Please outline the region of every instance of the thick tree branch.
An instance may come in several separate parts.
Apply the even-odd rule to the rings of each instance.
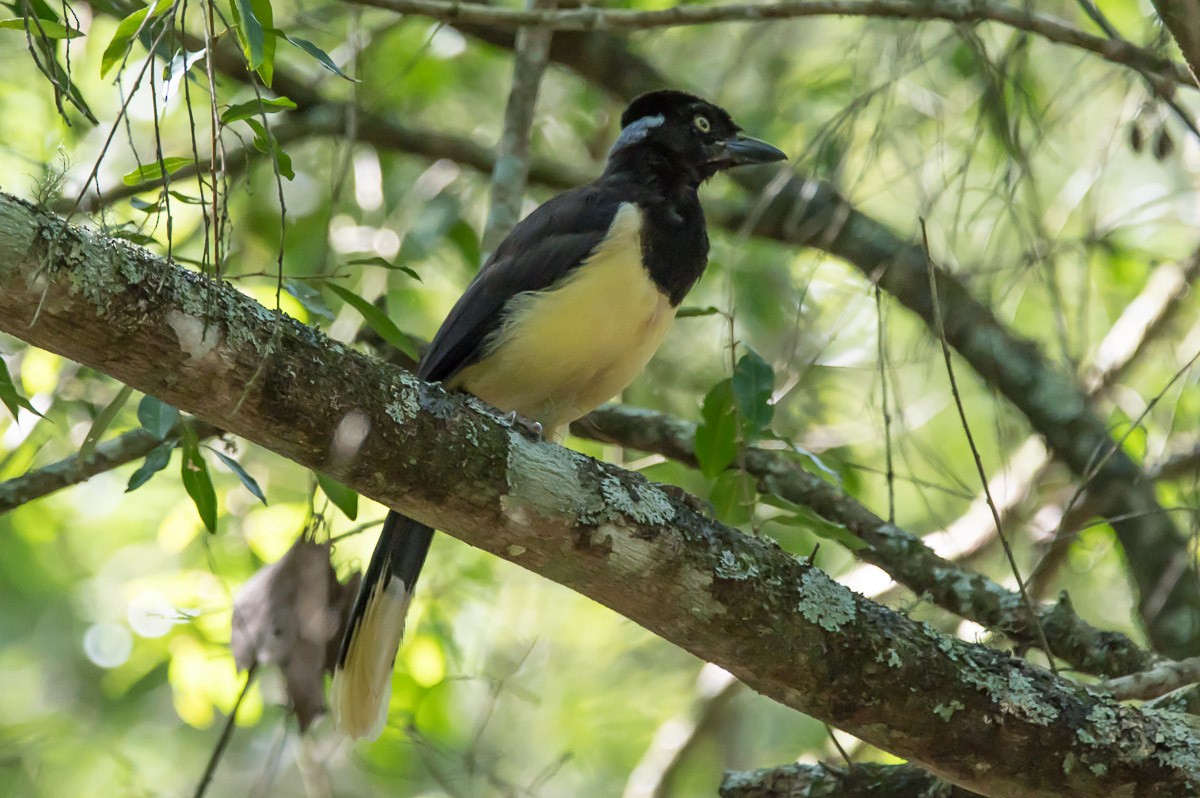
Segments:
[[[1093,411],[1081,386],[1050,364],[1033,342],[1014,336],[953,274],[937,267],[937,291],[946,321],[946,339],[982,377],[1026,415],[1035,431],[1045,437],[1055,455],[1079,477],[1089,477],[1089,490],[1099,499],[1094,511],[1109,518],[1124,549],[1141,601],[1142,616],[1155,647],[1174,659],[1190,656],[1200,650],[1200,580],[1176,579],[1162,602],[1144,603],[1159,592],[1160,580],[1186,552],[1186,540],[1158,504],[1151,484],[1142,478],[1141,469],[1115,444],[1103,420]],[[857,209],[827,184],[793,175],[764,208],[756,203],[706,205],[710,219],[720,225],[795,245],[814,246],[849,262],[933,326],[934,316],[924,250]],[[613,91],[632,93],[661,86],[662,76],[648,63],[629,54],[621,58],[622,46],[608,34],[588,34],[604,43],[571,48],[569,66]],[[380,147],[405,150],[432,157],[450,157],[472,167],[490,170],[495,158],[487,148],[454,136],[418,134],[371,115],[360,117],[359,137]],[[281,75],[282,85],[299,94],[298,105],[335,133],[338,111],[321,105],[318,98],[295,81]],[[546,175],[553,187],[562,187],[561,178],[583,178],[535,161],[530,172],[535,181]],[[762,189],[767,175],[752,170],[739,173],[738,180],[752,190]],[[621,61],[621,78],[614,82],[611,64],[596,62],[600,55]],[[551,59],[564,54],[551,48]]]
[[[454,395],[330,342],[318,332],[265,309],[232,288],[166,264],[143,250],[67,225],[13,198],[0,195],[0,329],[95,368],[308,467],[318,468],[369,496],[590,596],[665,638],[728,669],[754,689],[988,796],[1031,796],[1180,795],[1199,790],[1200,739],[1178,714],[1127,708],[999,652],[950,638],[854,595],[772,544],[723,527],[640,477],[551,444],[530,442],[473,399]],[[372,428],[356,454],[335,456],[330,447],[340,423],[355,410]]]
[[[1200,651],[1200,593],[1196,579],[1177,579],[1160,611],[1153,611],[1144,604],[1158,590],[1160,580],[1187,542],[1158,502],[1151,484],[1131,457],[1118,448],[1103,419],[1094,411],[1080,384],[1051,364],[1033,342],[1013,334],[951,274],[934,265],[947,340],[988,385],[992,386],[1026,416],[1034,430],[1044,437],[1057,458],[1078,477],[1087,479],[1087,488],[1095,498],[1094,511],[1109,520],[1123,548],[1140,596],[1142,615],[1155,648],[1178,659]],[[932,326],[935,313],[927,277],[927,257],[924,250],[858,210],[825,184],[793,178],[764,211],[749,217],[744,209],[733,211],[727,222],[746,221],[755,233],[790,243],[814,245],[850,263]]]
[[[1195,86],[1195,81],[1185,66],[1143,48],[1087,33],[1062,20],[1046,14],[988,0],[973,0],[967,3],[939,0],[789,0],[771,3],[700,5],[678,5],[659,10],[643,11],[586,6],[555,11],[517,10],[489,5],[431,0],[352,0],[358,4],[380,8],[407,15],[419,15],[452,23],[500,28],[540,25],[557,30],[592,31],[631,30],[735,22],[753,22],[829,15],[874,17],[914,21],[939,20],[957,23],[994,22],[1032,33],[1050,41],[1086,50],[1112,62],[1134,67],[1167,83]]]
[[[810,765],[796,764],[752,771],[732,771],[726,773],[720,789],[721,798],[842,798],[970,798],[978,794],[956,787],[951,787],[925,771],[910,765],[881,765],[864,763],[842,768],[821,764]]]
[[[841,524],[868,546],[855,555],[885,570],[898,582],[950,612],[1006,634],[1024,646],[1037,646],[1037,637],[1019,595],[983,576],[936,555],[919,537],[881,519],[842,491],[803,469],[798,459],[785,452],[746,448],[738,459],[745,471],[756,478],[761,490],[812,509],[826,519]],[[1161,660],[1118,633],[1101,631],[1080,620],[1066,600],[1039,609],[1039,619],[1056,655],[1083,672],[1113,675],[1132,674],[1152,667]],[[571,426],[574,433],[665,456],[695,467],[694,424],[659,413],[617,406],[605,406]]]
[[[946,319],[946,339],[983,379],[1026,415],[1034,431],[1046,439],[1056,457],[1078,477],[1088,477],[1090,490],[1098,499],[1094,511],[1110,519],[1122,545],[1140,598],[1139,610],[1155,648],[1177,659],[1200,653],[1200,579],[1176,579],[1161,604],[1152,600],[1159,593],[1160,580],[1182,558],[1189,557],[1185,538],[1158,503],[1151,484],[1142,478],[1141,469],[1122,451],[1118,451],[1103,419],[1093,411],[1082,387],[1049,363],[1034,343],[1013,334],[949,272],[936,266],[937,293]],[[857,209],[828,184],[796,176],[775,192],[765,210],[759,203],[705,206],[710,219],[730,229],[779,240],[783,243],[815,247],[845,260],[919,316],[933,329],[935,320],[924,249]],[[588,79],[624,98],[662,86],[664,76],[647,62],[624,50],[614,35],[598,32],[586,35],[603,42],[577,46],[564,63]],[[745,170],[734,173],[738,181],[759,196],[770,171]],[[1104,459],[1095,475],[1091,470]]]
[[[1079,474],[1088,473],[1096,454],[1114,445],[1101,419],[1092,412],[1080,387],[1051,367],[1032,343],[1016,338],[950,274],[938,270],[939,292],[947,317],[947,338],[986,381],[1001,389],[1055,447],[1058,457]],[[738,230],[753,212],[753,232],[789,243],[810,244],[845,258],[932,323],[932,305],[924,276],[924,253],[853,207],[826,184],[796,179],[791,180],[765,211],[756,213],[749,205],[708,204],[709,217],[718,225]],[[1093,489],[1105,502],[1096,511],[1124,519],[1114,523],[1142,596],[1152,595],[1168,565],[1186,543],[1157,504],[1149,484],[1139,481],[1140,469],[1122,452],[1108,459],[1092,481]],[[373,117],[362,117],[359,128],[360,140],[429,157],[450,157],[484,172],[495,160],[488,148],[457,136],[407,129]],[[1200,597],[1194,580],[1178,579],[1161,611],[1146,620],[1156,646],[1172,657],[1188,656],[1197,645],[1195,626],[1200,615]],[[279,140],[290,140],[293,135],[339,132],[341,108],[319,105],[297,121],[279,127]],[[537,160],[530,169],[533,179],[557,187],[585,177]]]

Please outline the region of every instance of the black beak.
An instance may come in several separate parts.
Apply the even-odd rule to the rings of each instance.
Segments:
[[[739,133],[734,137],[714,143],[711,148],[710,162],[721,168],[725,168],[742,165],[769,163],[788,159],[786,154],[772,145],[760,140]]]

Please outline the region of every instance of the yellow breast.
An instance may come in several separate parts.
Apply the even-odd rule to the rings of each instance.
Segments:
[[[661,343],[676,313],[642,264],[640,237],[642,218],[634,204],[621,204],[607,235],[588,260],[552,290],[523,294],[509,302],[507,319],[484,358],[461,372],[450,384],[466,390],[506,412],[513,411],[543,424],[547,434],[583,415],[626,388],[642,370]]]

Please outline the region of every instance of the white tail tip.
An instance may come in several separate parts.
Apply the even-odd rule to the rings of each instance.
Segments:
[[[331,710],[335,726],[350,738],[374,740],[379,736],[386,722],[391,691],[391,680],[396,654],[403,634],[405,619],[412,595],[401,580],[391,576],[385,588],[382,584],[376,586],[352,635],[344,660],[335,671],[330,696]]]

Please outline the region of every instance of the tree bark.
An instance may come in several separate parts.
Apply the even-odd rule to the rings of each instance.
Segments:
[[[972,798],[977,794],[958,788],[951,787],[918,768],[907,765],[856,764],[843,768],[820,764],[792,764],[774,768],[751,771],[732,771],[726,773],[720,791],[721,798],[935,798]]]
[[[991,796],[1193,795],[1200,791],[1200,739],[1182,714],[1126,707],[1004,653],[951,638],[849,592],[807,562],[792,558],[772,543],[729,529],[696,512],[695,503],[635,475],[549,443],[529,441],[474,398],[452,394],[351,350],[223,285],[163,261],[140,248],[70,225],[10,196],[0,195],[0,330],[83,363],[310,468],[318,469],[376,500],[587,595],[693,653],[728,669],[753,689],[832,724],[966,788]],[[350,416],[371,429],[354,450],[333,447],[339,428]]]

